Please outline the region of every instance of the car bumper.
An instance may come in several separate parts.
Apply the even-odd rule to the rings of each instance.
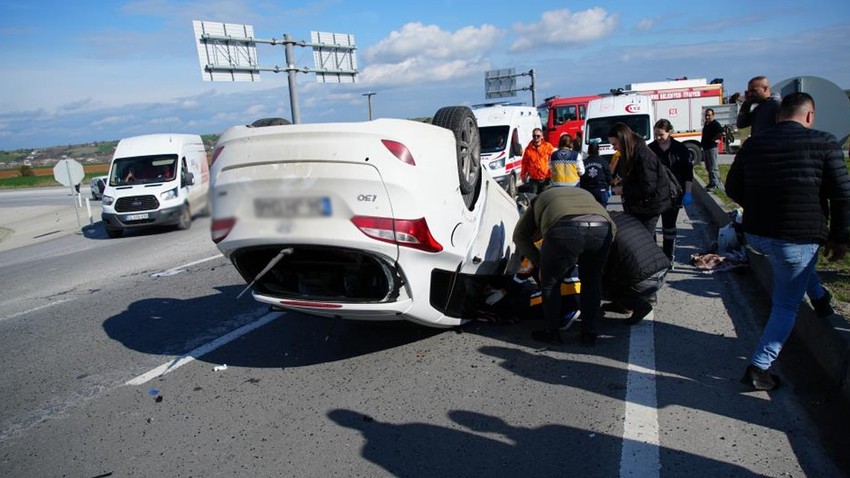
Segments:
[[[114,213],[102,212],[102,220],[105,226],[112,228],[119,228],[124,229],[157,226],[174,225],[178,223],[183,206],[178,206],[152,211],[144,211],[120,213]]]

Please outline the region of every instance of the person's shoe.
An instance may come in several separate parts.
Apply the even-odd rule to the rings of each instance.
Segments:
[[[653,307],[647,302],[640,302],[633,311],[630,317],[625,320],[628,325],[633,325],[637,324],[647,316],[653,311]]]
[[[581,314],[580,310],[576,310],[569,313],[562,318],[562,324],[558,330],[564,331],[568,330],[573,324],[580,316]]]
[[[816,314],[820,318],[825,318],[830,316],[835,313],[833,308],[831,305],[832,294],[826,289],[826,294],[822,298],[818,299],[811,299],[810,301]]]
[[[742,383],[752,386],[755,390],[766,391],[773,390],[779,386],[780,382],[779,378],[775,375],[771,374],[768,370],[763,370],[753,365],[749,365],[746,369],[744,375],[741,380]]]
[[[561,345],[564,343],[559,331],[557,330],[544,330],[532,331],[531,335],[533,340],[551,345]]]
[[[582,332],[580,336],[580,344],[587,346],[594,346],[596,342],[597,334],[590,332]]]
[[[601,305],[601,309],[606,312],[609,312],[621,314],[628,314],[632,311],[626,308],[622,305],[616,302],[609,302]]]

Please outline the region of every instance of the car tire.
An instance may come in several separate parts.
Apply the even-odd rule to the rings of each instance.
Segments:
[[[688,149],[691,157],[691,161],[692,165],[699,165],[702,161],[702,151],[701,147],[697,144],[693,142],[686,142],[685,145]]]
[[[284,118],[264,118],[257,120],[250,124],[249,127],[262,127],[282,125],[290,125],[291,123],[290,121]]]
[[[105,231],[108,238],[118,238],[122,236],[123,234],[123,229],[121,229],[105,228]]]
[[[456,143],[456,157],[460,190],[467,207],[471,206],[476,196],[478,186],[481,178],[480,137],[475,116],[470,108],[462,106],[440,108],[433,117],[432,124],[451,130],[455,137]]]
[[[188,230],[191,226],[191,222],[192,218],[190,209],[188,204],[186,204],[181,211],[178,221],[177,226],[176,226],[178,230]]]

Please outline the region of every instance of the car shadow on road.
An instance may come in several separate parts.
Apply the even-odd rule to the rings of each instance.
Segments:
[[[125,229],[121,237],[113,238],[108,238],[102,221],[98,221],[89,225],[83,226],[82,231],[85,238],[95,240],[104,240],[117,241],[123,238],[151,236],[169,232],[183,232],[176,230],[174,226],[164,226],[136,229]]]
[[[218,287],[220,293],[189,299],[165,298],[147,298],[134,302],[124,311],[104,321],[103,328],[107,335],[131,350],[147,354],[171,357],[186,355],[232,332],[262,320],[269,322],[195,359],[212,363],[223,363],[236,366],[266,368],[296,367],[335,361],[372,353],[424,339],[448,331],[418,326],[404,322],[354,322],[310,316],[293,312],[270,311],[268,307],[254,302],[249,296],[234,300],[245,285]]]
[[[384,469],[392,476],[413,477],[450,476],[481,476],[498,477],[529,476],[622,476],[622,471],[652,476],[660,471],[642,467],[645,463],[626,463],[621,471],[620,449],[627,444],[637,451],[654,446],[629,440],[602,432],[591,433],[586,430],[565,425],[553,424],[531,427],[507,423],[499,417],[466,410],[449,410],[446,415],[455,424],[450,427],[421,422],[391,423],[348,409],[335,409],[327,413],[328,417],[338,425],[359,432],[365,442],[359,451],[361,456]],[[741,466],[687,453],[680,453],[704,476],[758,476]]]

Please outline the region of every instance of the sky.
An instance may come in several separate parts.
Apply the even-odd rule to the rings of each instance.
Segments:
[[[540,0],[527,4],[515,1],[434,0],[405,2],[378,0],[271,1],[228,0],[180,1],[152,0],[0,0],[0,57],[6,66],[0,78],[0,151],[115,140],[134,135],[165,132],[211,134],[264,117],[292,118],[286,73],[262,72],[258,82],[203,82],[192,20],[252,25],[255,38],[310,41],[310,31],[351,34],[355,40],[358,72],[356,84],[319,83],[313,74],[297,73],[296,91],[302,123],[368,120],[367,91],[372,95],[373,117],[415,118],[432,116],[440,107],[485,103],[485,72],[510,67],[520,74],[534,70],[537,103],[546,97],[597,94],[629,84],[679,78],[723,78],[726,94],[744,90],[751,76],[766,75],[772,83],[798,76],[818,76],[850,90],[850,0],[778,0],[767,2],[714,0],[710,2],[560,1]],[[285,66],[283,46],[258,44],[260,67]],[[313,58],[310,48],[295,47],[296,67],[312,68]],[[521,91],[507,100],[532,104],[531,91]],[[530,87],[530,76],[518,77],[517,87]]]

